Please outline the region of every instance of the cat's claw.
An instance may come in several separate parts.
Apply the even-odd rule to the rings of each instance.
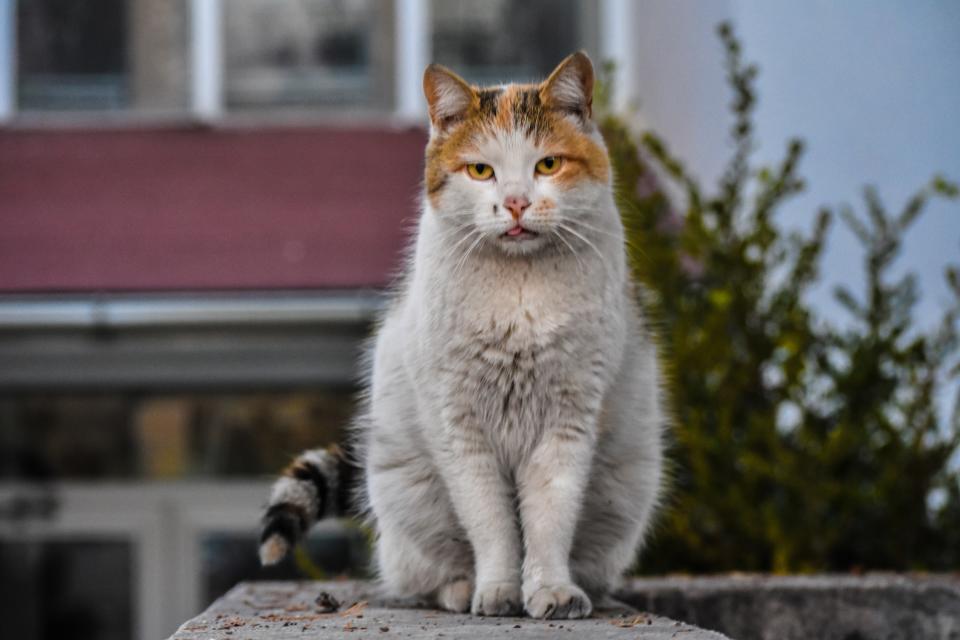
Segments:
[[[588,617],[592,611],[592,605],[588,596],[578,587],[572,584],[544,586],[533,592],[526,600],[525,607],[527,612],[531,617],[541,619],[571,619]]]
[[[520,585],[512,582],[489,582],[478,585],[473,596],[471,611],[474,615],[489,616],[512,616],[519,615],[522,611],[522,597]]]

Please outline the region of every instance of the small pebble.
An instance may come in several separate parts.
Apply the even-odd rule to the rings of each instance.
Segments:
[[[340,603],[337,599],[327,592],[323,590],[315,600],[318,613],[329,613],[337,611],[340,607]]]

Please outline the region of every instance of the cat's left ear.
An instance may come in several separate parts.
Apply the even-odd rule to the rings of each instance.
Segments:
[[[464,118],[471,109],[476,106],[478,99],[476,92],[470,85],[459,76],[442,65],[430,64],[424,72],[423,83],[424,93],[428,103],[430,119],[436,130],[443,131]]]
[[[592,106],[594,79],[594,72],[592,63],[586,53],[579,51],[565,58],[540,86],[540,93],[541,99],[548,107],[572,113],[585,122],[589,121],[592,116]]]

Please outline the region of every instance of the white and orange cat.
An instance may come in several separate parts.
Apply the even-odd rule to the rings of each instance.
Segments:
[[[483,615],[529,615],[538,618],[577,618],[591,615],[593,603],[606,596],[634,560],[661,490],[664,419],[655,344],[640,315],[626,265],[622,224],[612,194],[610,161],[592,115],[593,68],[585,53],[568,56],[543,84],[474,88],[446,68],[431,64],[423,76],[432,129],[426,151],[425,192],[416,241],[405,279],[382,319],[372,351],[365,403],[355,425],[352,460],[335,449],[304,452],[274,485],[259,551],[263,564],[276,563],[318,518],[347,513],[352,501],[376,530],[375,566],[384,588],[394,596],[427,596],[446,609]]]

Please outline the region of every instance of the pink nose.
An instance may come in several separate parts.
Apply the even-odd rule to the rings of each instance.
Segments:
[[[508,209],[515,220],[519,220],[525,210],[530,205],[530,201],[524,196],[507,196],[504,201],[503,206]]]

